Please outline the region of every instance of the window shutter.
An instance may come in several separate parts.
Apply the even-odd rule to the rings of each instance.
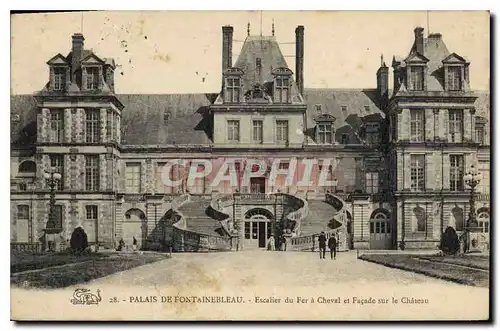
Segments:
[[[65,88],[66,86],[65,90],[68,91],[69,89],[69,87],[71,83],[71,79],[70,75],[71,75],[70,67],[68,65],[66,68],[66,72],[65,79],[66,77]]]
[[[464,142],[467,141],[471,141],[472,139],[472,119],[473,117],[469,109],[466,109],[462,112],[464,112],[463,116],[464,120],[463,122],[464,128],[463,134]]]
[[[55,71],[53,66],[50,66],[50,78],[49,76],[50,82],[50,89],[52,89],[52,91],[55,87]]]
[[[401,140],[409,140],[410,128],[410,124],[409,126],[410,120],[410,110],[408,109],[403,109],[402,112],[401,117],[402,115],[401,126],[401,130],[400,134],[401,136]]]
[[[103,85],[103,67],[101,66],[99,66],[98,75],[99,75],[98,78],[98,88],[101,89],[102,89]]]
[[[424,171],[425,179],[425,187],[426,191],[428,190],[435,189],[435,178],[434,157],[433,153],[427,153],[425,156],[425,167]]]
[[[431,109],[425,109],[424,113],[425,119],[424,117],[425,125],[425,141],[433,141],[434,139],[434,117],[433,110]]]
[[[409,190],[411,186],[411,158],[410,154],[405,154],[403,155],[404,161],[404,166],[402,172],[403,170],[404,178],[404,185],[403,190]]]
[[[449,190],[450,188],[450,155],[447,153],[446,152],[443,156],[443,189]]]
[[[82,82],[81,90],[86,90],[87,88],[87,75],[86,68],[82,66],[81,68]]]
[[[443,124],[442,128],[443,132],[443,137],[445,141],[448,141],[449,123],[449,114],[448,110],[445,109],[444,111],[443,108],[440,112],[441,115],[443,120]]]

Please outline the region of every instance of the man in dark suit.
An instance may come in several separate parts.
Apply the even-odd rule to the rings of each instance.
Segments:
[[[326,237],[324,232],[322,231],[318,238],[319,246],[320,259],[324,259],[325,258],[326,248]]]
[[[336,234],[332,234],[328,240],[328,246],[330,250],[331,259],[336,259],[337,245],[337,241]]]

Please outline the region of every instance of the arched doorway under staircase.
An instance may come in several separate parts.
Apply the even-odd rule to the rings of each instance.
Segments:
[[[273,234],[272,222],[274,217],[272,213],[266,209],[260,208],[253,208],[246,212],[244,219],[244,234],[243,245],[244,249],[259,249],[265,248],[269,237]]]

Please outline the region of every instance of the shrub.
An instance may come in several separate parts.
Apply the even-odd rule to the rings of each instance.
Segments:
[[[460,242],[457,234],[453,227],[447,227],[445,231],[441,236],[441,240],[439,248],[445,255],[454,255],[458,253],[460,249]]]
[[[71,251],[76,254],[79,254],[86,250],[88,246],[88,241],[87,236],[85,232],[82,227],[76,227],[72,234],[70,241]]]

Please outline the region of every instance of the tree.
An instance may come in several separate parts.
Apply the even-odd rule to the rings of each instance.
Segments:
[[[458,236],[456,232],[453,228],[449,226],[441,236],[441,240],[439,248],[445,255],[454,255],[459,252],[460,248],[460,242]]]
[[[88,246],[88,239],[86,234],[83,228],[79,227],[78,227],[76,228],[75,228],[71,236],[70,242],[71,250],[73,253],[78,254],[82,253]]]

